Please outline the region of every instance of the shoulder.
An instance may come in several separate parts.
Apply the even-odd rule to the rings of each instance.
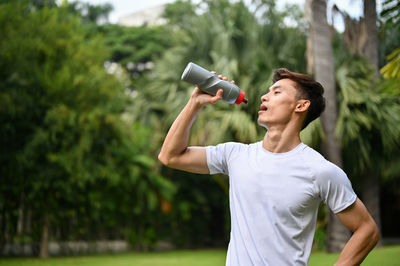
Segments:
[[[225,142],[227,143],[223,143],[213,146],[207,146],[206,148],[209,152],[213,151],[219,153],[219,154],[223,154],[227,157],[231,157],[235,155],[236,154],[241,154],[246,151],[250,149],[253,149],[257,147],[256,145],[257,143],[250,144],[246,144],[237,142]]]
[[[327,161],[320,153],[312,148],[305,144],[304,143],[305,148],[303,150],[302,154],[305,159],[307,159],[307,161],[318,162],[322,162]]]
[[[324,158],[320,153],[308,146],[307,145],[302,154],[304,162],[306,163],[317,180],[321,181],[325,181],[332,178],[347,178],[347,176],[343,170],[339,167],[333,163]]]
[[[210,148],[214,147],[218,149],[223,149],[231,151],[236,150],[240,150],[247,149],[253,146],[256,143],[252,144],[246,144],[238,142],[225,142],[227,143],[223,143],[215,145],[207,146],[207,148],[212,147]]]

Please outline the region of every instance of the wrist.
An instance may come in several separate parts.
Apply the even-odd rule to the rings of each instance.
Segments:
[[[188,108],[189,106],[191,110],[192,109],[197,112],[198,111],[206,104],[202,104],[197,97],[195,97],[192,95],[189,100],[187,106],[188,104]]]

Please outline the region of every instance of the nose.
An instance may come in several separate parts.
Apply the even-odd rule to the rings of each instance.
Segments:
[[[268,103],[269,99],[269,93],[267,93],[261,96],[261,102],[267,101]]]

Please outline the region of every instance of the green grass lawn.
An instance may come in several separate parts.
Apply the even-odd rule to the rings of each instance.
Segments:
[[[214,266],[224,265],[225,261],[225,250],[192,250],[190,251],[176,251],[156,253],[132,253],[112,255],[100,255],[50,258],[43,260],[35,258],[26,258],[0,259],[0,266],[22,266],[26,265],[49,266],[77,265],[82,266],[123,266],[127,265],[142,266]],[[389,247],[377,248],[371,252],[362,265],[369,266],[374,266],[378,265],[391,266],[400,265],[400,246],[387,246]],[[333,265],[339,254],[327,254],[323,252],[313,252],[310,259],[309,266],[320,266]]]

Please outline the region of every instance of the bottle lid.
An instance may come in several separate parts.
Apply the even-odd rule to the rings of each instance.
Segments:
[[[245,98],[245,92],[241,90],[239,95],[235,103],[236,104],[238,105],[243,102],[247,104],[248,100]]]

